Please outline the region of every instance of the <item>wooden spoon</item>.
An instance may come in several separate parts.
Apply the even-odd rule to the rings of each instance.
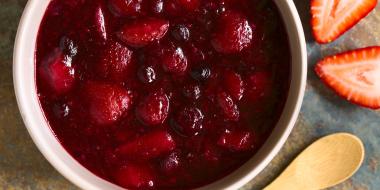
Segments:
[[[357,171],[364,159],[364,148],[363,144],[359,138],[353,135],[345,133],[338,133],[324,137],[315,142],[303,151],[285,170],[281,175],[263,190],[315,190],[327,188],[338,184],[344,181],[353,175]]]

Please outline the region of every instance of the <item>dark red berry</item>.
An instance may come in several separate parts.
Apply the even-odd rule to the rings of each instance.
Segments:
[[[231,96],[224,92],[222,92],[217,94],[217,101],[225,117],[229,120],[235,121],[239,120],[239,117],[240,113],[237,106],[234,102]]]
[[[190,31],[186,25],[181,24],[179,25],[174,26],[174,27],[171,32],[172,35],[176,40],[186,42],[184,41],[188,41],[190,37]]]
[[[247,20],[244,16],[237,12],[231,11],[225,11],[219,18],[217,28],[212,38],[211,42],[216,51],[223,53],[236,53],[241,51],[245,48],[251,45],[251,43],[253,36],[253,31]]]
[[[244,84],[242,79],[240,75],[232,71],[226,71],[223,76],[224,82],[224,87],[234,99],[235,100],[240,100],[242,97],[245,89],[244,88]]]
[[[94,82],[88,82],[84,87],[83,92],[83,96],[81,100],[82,101],[86,102],[86,110],[88,111],[88,115],[91,122],[97,125],[109,125],[113,124],[117,121],[124,115],[125,115],[130,108],[132,103],[132,99],[131,92],[125,89],[121,86],[111,84],[107,84]]]
[[[149,125],[155,125],[162,124],[166,119],[168,115],[169,109],[169,104],[170,104],[168,96],[162,91],[156,91],[158,92],[151,93],[140,102],[136,109],[136,112],[137,116],[144,124]]]
[[[175,119],[175,128],[181,133],[187,136],[191,136],[199,134],[202,130],[203,128],[202,124],[203,122],[204,116],[200,109],[199,109],[195,107],[189,106],[184,108],[176,114],[177,115]]]
[[[206,81],[211,75],[211,69],[209,67],[205,66],[199,66],[197,67],[196,67],[191,70],[191,74],[192,78],[196,79],[194,80],[202,81]]]
[[[68,92],[73,88],[75,80],[75,71],[72,65],[72,56],[64,55],[62,51],[58,48],[52,51],[48,56],[44,58],[41,64],[38,69],[39,75],[43,83],[49,85],[55,95],[62,95]]]
[[[183,87],[183,91],[182,91],[184,96],[193,100],[196,100],[200,98],[201,96],[201,90],[199,85],[193,84],[188,84]]]
[[[188,65],[186,56],[184,55],[183,50],[179,47],[174,50],[170,50],[162,55],[162,61],[163,69],[167,72],[175,74],[183,74],[186,70]]]
[[[100,56],[99,62],[97,63],[96,68],[97,74],[106,79],[109,79],[113,81],[121,82],[130,74],[132,61],[132,56],[133,52],[123,45],[115,41],[109,41],[103,51],[101,51]]]

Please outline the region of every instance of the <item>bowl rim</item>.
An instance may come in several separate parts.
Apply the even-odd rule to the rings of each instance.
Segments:
[[[25,8],[22,16],[20,20],[16,36],[13,55],[13,76],[14,88],[19,109],[25,125],[33,141],[39,150],[54,168],[66,178],[80,188],[97,190],[106,189],[120,190],[124,189],[101,178],[93,174],[77,162],[62,146],[52,132],[43,113],[38,100],[35,84],[35,47],[38,30],[47,6],[51,0],[29,0]],[[283,18],[289,38],[291,49],[292,63],[290,88],[285,107],[281,116],[272,133],[258,152],[246,163],[231,174],[213,183],[200,188],[201,189],[238,189],[251,180],[261,172],[277,154],[284,144],[292,130],[294,126],[301,108],[303,98],[305,93],[307,70],[307,60],[306,43],[301,21],[296,8],[292,0],[274,0]]]

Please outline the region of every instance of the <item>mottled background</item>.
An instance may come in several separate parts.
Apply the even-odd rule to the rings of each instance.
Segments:
[[[307,40],[309,70],[307,88],[301,113],[296,126],[286,144],[280,153],[260,175],[242,189],[260,189],[274,179],[299,152],[312,142],[322,136],[336,132],[348,132],[358,135],[364,142],[366,150],[365,162],[354,177],[342,184],[332,189],[357,190],[380,189],[380,112],[361,108],[342,100],[320,82],[313,71],[313,66],[317,60],[324,56],[351,49],[375,45],[380,45],[380,5],[367,17],[351,30],[338,40],[328,45],[317,45],[310,36],[309,15],[309,0],[294,0],[302,18]],[[42,156],[33,143],[26,130],[19,114],[13,90],[12,75],[12,55],[14,40],[19,20],[27,0],[0,0],[0,189],[8,190],[19,189],[36,189],[40,190],[51,189],[67,189],[71,190],[78,189],[59,174]]]

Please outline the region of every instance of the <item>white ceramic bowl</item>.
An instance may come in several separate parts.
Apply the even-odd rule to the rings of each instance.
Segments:
[[[22,17],[19,26],[15,44],[14,53],[13,74],[15,90],[19,108],[25,124],[34,142],[45,157],[60,173],[72,182],[83,189],[90,190],[118,190],[122,188],[100,178],[96,176],[79,164],[76,160],[72,158],[60,144],[53,134],[46,121],[38,101],[35,82],[35,55],[36,39],[40,23],[50,0],[29,0]],[[202,189],[237,189],[253,179],[258,173],[264,169],[267,165],[279,151],[288,137],[295,123],[300,110],[305,88],[307,71],[307,59],[305,39],[300,19],[294,4],[291,0],[274,0],[280,11],[288,33],[290,43],[292,60],[291,79],[291,83],[288,98],[285,107],[278,123],[269,138],[256,155],[241,167],[230,175],[216,182],[201,188]]]

